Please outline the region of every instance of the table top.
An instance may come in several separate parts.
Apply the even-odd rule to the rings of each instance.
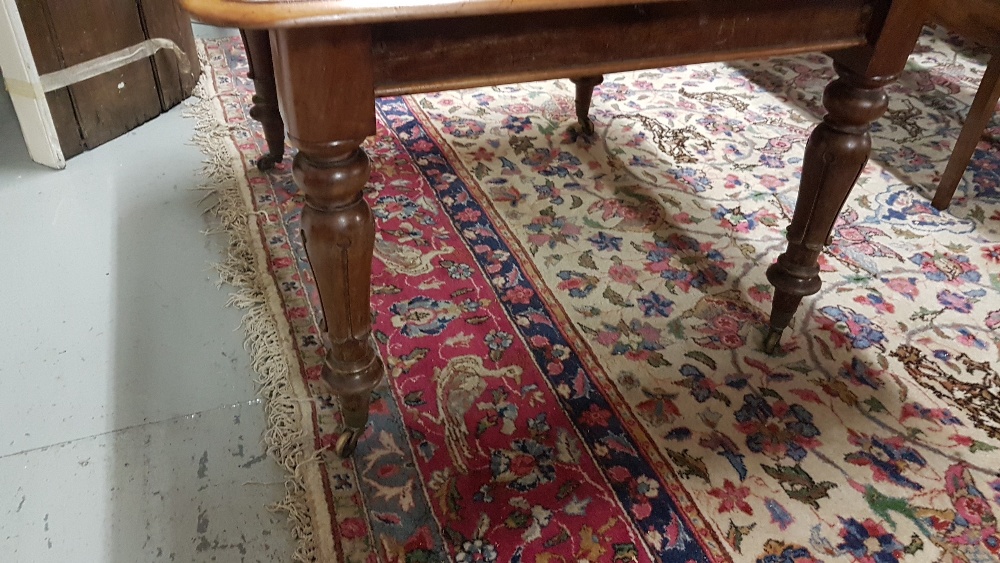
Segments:
[[[275,28],[320,25],[340,25],[512,13],[580,8],[589,8],[662,2],[675,2],[681,0],[179,0],[182,7],[198,20],[215,25],[246,28]]]

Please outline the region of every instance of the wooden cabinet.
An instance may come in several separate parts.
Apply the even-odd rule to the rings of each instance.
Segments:
[[[188,73],[181,71],[176,50],[166,50],[45,94],[62,151],[67,158],[106,142],[159,115],[191,94],[200,71],[189,17],[171,0],[14,0],[38,74],[44,75],[81,64],[154,38],[167,39],[177,44],[190,64]]]

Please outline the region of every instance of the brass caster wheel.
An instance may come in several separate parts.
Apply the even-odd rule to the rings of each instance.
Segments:
[[[348,428],[342,432],[335,445],[335,451],[338,456],[342,458],[347,458],[351,456],[355,450],[362,432],[360,429],[352,429]]]
[[[276,164],[282,161],[283,157],[282,155],[276,155],[268,153],[260,156],[256,162],[257,169],[263,172],[273,169]]]
[[[782,330],[770,328],[767,336],[765,339],[763,347],[764,352],[769,355],[773,355],[779,347],[782,334]]]
[[[579,124],[580,128],[583,135],[589,137],[595,134],[595,126],[593,122],[590,118],[580,119]]]

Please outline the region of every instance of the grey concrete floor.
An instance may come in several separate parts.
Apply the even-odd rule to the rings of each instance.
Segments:
[[[289,561],[294,547],[284,516],[266,508],[283,497],[284,471],[264,455],[261,438],[265,425],[263,405],[258,401],[240,324],[241,312],[224,306],[230,288],[217,288],[213,264],[223,257],[225,240],[201,233],[212,224],[198,200],[202,154],[189,143],[194,124],[177,108],[117,140],[70,160],[65,171],[53,171],[30,162],[8,95],[0,89],[0,289],[0,533],[0,562]]]

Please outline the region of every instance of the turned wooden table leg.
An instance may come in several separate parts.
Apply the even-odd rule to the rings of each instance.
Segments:
[[[250,111],[251,117],[262,124],[268,148],[268,153],[260,156],[257,161],[257,167],[264,172],[283,160],[285,149],[284,124],[279,109],[269,34],[267,30],[240,30],[241,35],[247,55],[250,69],[249,76],[254,82],[255,93]]]
[[[598,75],[571,79],[576,86],[576,112],[581,129],[584,135],[592,135],[595,131],[594,125],[589,115],[594,88],[603,82],[603,75]]]
[[[367,421],[371,392],[383,377],[384,367],[371,337],[370,285],[375,232],[372,213],[361,194],[371,170],[367,154],[359,147],[366,137],[375,134],[374,101],[370,30],[364,27],[344,27],[334,30],[315,28],[273,31],[277,80],[282,108],[287,119],[290,142],[300,150],[293,162],[293,176],[306,197],[302,220],[306,250],[320,294],[328,342],[324,378],[341,402],[345,429],[336,447],[338,455],[350,456]]]
[[[765,342],[765,351],[772,353],[778,346],[782,332],[788,325],[803,297],[817,293],[821,287],[818,258],[829,239],[834,224],[850,192],[867,162],[871,146],[869,126],[887,110],[887,96],[883,88],[896,77],[866,78],[841,65],[835,65],[839,77],[828,86],[824,94],[823,103],[828,112],[823,121],[813,132],[807,144],[800,188],[793,218],[787,234],[788,244],[786,251],[767,269],[767,278],[775,287],[769,334]]]

